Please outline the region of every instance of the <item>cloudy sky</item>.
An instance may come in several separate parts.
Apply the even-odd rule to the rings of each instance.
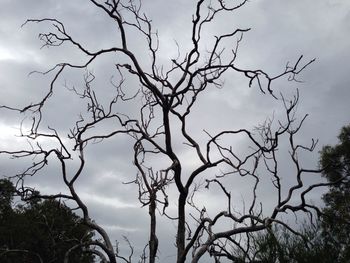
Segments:
[[[243,68],[262,69],[273,75],[283,71],[287,62],[293,63],[303,54],[305,62],[317,58],[300,76],[301,83],[291,83],[286,80],[276,82],[274,88],[279,92],[292,95],[298,87],[300,94],[300,103],[298,107],[298,116],[309,115],[298,138],[300,142],[308,144],[314,138],[320,141],[314,153],[305,157],[304,164],[310,168],[317,167],[318,151],[322,145],[337,143],[336,137],[341,127],[350,123],[350,73],[350,2],[341,0],[297,0],[291,1],[269,0],[252,0],[232,15],[223,17],[208,30],[206,37],[209,45],[213,35],[238,27],[251,29],[244,37],[239,50],[238,62]],[[91,50],[113,47],[117,34],[114,23],[87,1],[79,0],[0,0],[0,104],[20,108],[37,101],[46,91],[53,75],[28,74],[33,71],[45,71],[57,63],[64,61],[82,62],[84,58],[80,53],[68,46],[56,48],[42,48],[37,35],[49,28],[49,24],[42,25],[32,24],[20,27],[29,18],[57,18],[65,24],[68,31]],[[111,235],[113,239],[121,239],[122,234],[128,236],[139,248],[148,241],[145,230],[148,225],[147,209],[141,209],[136,197],[137,187],[122,183],[135,179],[136,170],[132,164],[132,151],[129,138],[125,138],[106,143],[96,144],[88,154],[89,161],[84,176],[79,185],[79,193],[91,209],[91,214]],[[281,107],[272,98],[262,94],[257,88],[247,88],[247,82],[235,75],[226,77],[224,89],[211,90],[199,101],[200,105],[194,111],[189,127],[198,138],[204,137],[203,129],[214,132],[223,129],[252,128],[270,116],[282,116]],[[160,39],[159,60],[166,68],[172,59],[177,57],[177,42],[183,55],[190,49],[190,25],[196,1],[181,0],[177,1],[152,0],[144,1],[144,10],[152,20]],[[45,109],[44,123],[66,134],[73,126],[79,114],[87,108],[66,87],[82,87],[84,71],[67,71],[57,82],[57,92],[48,102]],[[26,117],[3,109],[0,113],[0,150],[16,147],[27,147],[26,142],[17,137],[21,120]],[[88,68],[97,76],[98,84],[107,88],[98,92],[102,101],[109,97],[111,76],[116,74],[114,65],[118,57],[103,57]],[[65,190],[53,163],[42,175],[27,181],[43,193],[52,193]],[[161,262],[172,262],[175,252],[171,250],[175,241],[174,236],[175,223],[163,223],[159,225],[160,235],[165,244],[161,249]],[[9,175],[22,167],[18,161],[0,157],[1,176]],[[129,32],[130,49],[147,65],[145,47]],[[195,165],[184,150],[182,157],[188,170]],[[137,104],[130,103],[123,106],[123,110],[133,115]],[[261,201],[269,200],[269,188],[261,190]],[[320,203],[320,191],[312,195],[315,203]],[[131,96],[136,84],[130,81],[128,91]],[[211,193],[213,197],[207,206],[215,206],[215,193]],[[239,147],[246,147],[245,142],[236,141]],[[237,194],[237,198],[244,196],[244,192]]]

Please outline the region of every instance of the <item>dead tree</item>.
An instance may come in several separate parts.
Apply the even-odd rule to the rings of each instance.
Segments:
[[[237,4],[219,0],[211,1],[197,0],[194,9],[191,26],[191,48],[185,51],[179,46],[178,58],[169,58],[170,68],[161,65],[158,58],[159,46],[158,34],[153,28],[150,18],[142,11],[141,1],[133,0],[89,0],[90,4],[98,9],[114,23],[118,37],[112,47],[93,51],[72,36],[67,26],[54,18],[30,19],[25,24],[36,23],[48,25],[49,31],[38,36],[45,47],[58,48],[63,45],[70,45],[82,54],[82,63],[62,62],[42,74],[52,76],[47,92],[41,99],[22,108],[5,105],[1,109],[30,114],[32,118],[30,131],[21,134],[31,142],[32,149],[16,150],[1,149],[1,154],[20,159],[32,158],[33,162],[27,169],[14,176],[17,180],[17,187],[24,199],[33,197],[33,189],[25,185],[26,178],[38,174],[48,163],[48,159],[53,158],[59,161],[61,178],[69,191],[65,194],[53,193],[41,198],[59,198],[73,201],[83,215],[85,224],[96,233],[96,239],[90,244],[81,244],[88,250],[101,257],[104,262],[133,262],[133,248],[130,242],[131,256],[123,256],[113,245],[107,232],[90,217],[89,209],[76,190],[79,177],[83,176],[86,163],[85,152],[97,142],[102,143],[112,138],[130,136],[133,140],[133,162],[138,172],[136,178],[129,181],[138,185],[138,197],[143,207],[148,207],[150,219],[148,248],[140,258],[140,262],[156,262],[159,241],[157,235],[157,219],[161,216],[177,224],[176,239],[177,262],[199,262],[205,254],[216,262],[227,259],[235,261],[233,250],[237,248],[249,255],[249,234],[269,228],[273,224],[280,224],[296,234],[279,216],[284,213],[301,211],[312,214],[319,209],[307,202],[306,195],[315,188],[326,185],[322,183],[305,186],[303,181],[306,174],[320,172],[316,170],[303,168],[298,157],[299,151],[312,151],[317,143],[313,141],[309,147],[297,144],[295,137],[306,118],[296,121],[295,110],[300,95],[296,92],[293,99],[286,99],[273,89],[273,81],[286,77],[290,82],[314,60],[304,63],[302,55],[292,64],[287,64],[281,73],[273,76],[260,69],[241,68],[236,61],[239,45],[249,28],[237,28],[223,34],[213,35],[210,48],[203,45],[203,36],[210,24],[223,14],[229,15],[244,7],[247,1]],[[281,102],[285,113],[285,120],[268,121],[252,130],[246,128],[225,130],[212,134],[205,127],[200,138],[191,133],[188,124],[193,109],[202,95],[210,89],[223,87],[225,77],[239,74],[247,79],[250,87]],[[67,138],[59,133],[57,127],[46,129],[42,125],[42,120],[46,113],[46,104],[54,95],[59,85],[58,80],[64,72],[78,69],[86,70],[83,89],[71,87],[72,96],[77,95],[87,106],[87,112],[78,119]],[[115,70],[119,82],[111,82],[115,89],[108,102],[101,102],[94,86],[95,75],[89,70],[99,58],[107,55],[116,57]],[[278,149],[285,138],[289,146],[290,159],[294,166],[292,173],[297,182],[286,191],[284,190],[278,165]],[[247,178],[251,185],[251,200],[245,200],[245,211],[235,211],[229,181],[233,182],[238,178]],[[276,193],[274,208],[268,213],[264,212],[258,198],[257,191],[262,177],[270,177]],[[214,188],[223,198],[218,212],[212,213],[196,200],[197,192]],[[198,164],[190,171],[184,171],[182,154],[177,146],[178,141],[192,153]],[[120,111],[120,105],[129,101],[142,101],[137,115]],[[237,137],[250,141],[249,149],[243,154],[230,144],[230,140]],[[140,56],[128,46],[135,38],[142,39],[144,56]],[[129,87],[124,83],[129,77],[137,80],[139,89],[135,94],[128,96]],[[42,138],[48,138],[57,143],[51,149],[36,142]],[[107,132],[100,129],[106,122],[113,123],[113,129]],[[169,212],[169,207],[177,207],[176,215]],[[169,189],[175,189],[176,195],[169,194]],[[72,162],[76,170],[68,169]],[[74,146],[71,151],[68,144],[73,142]]]

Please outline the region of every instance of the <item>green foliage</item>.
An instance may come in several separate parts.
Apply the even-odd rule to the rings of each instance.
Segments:
[[[329,192],[324,195],[323,199],[325,203],[325,207],[323,210],[324,216],[322,220],[323,235],[329,249],[336,252],[336,256],[333,262],[350,262],[350,125],[342,128],[339,137],[338,135],[339,143],[334,146],[325,146],[321,152],[320,164],[324,170],[323,174],[329,182],[337,182],[329,188]],[[338,182],[338,181],[343,178],[342,183]]]
[[[8,180],[0,180],[0,199],[1,203],[0,220],[0,262],[6,263],[19,262],[40,262],[38,254],[43,262],[62,263],[66,252],[72,247],[77,244],[91,240],[91,235],[86,226],[82,224],[81,218],[76,215],[65,205],[55,200],[37,200],[24,205],[10,206],[15,193],[13,185]],[[70,262],[77,262],[88,263],[93,262],[93,256],[83,253],[81,249],[77,249],[69,256]]]
[[[309,225],[305,225],[303,229],[301,229],[302,238],[291,233],[283,227],[276,227],[270,230],[256,236],[253,236],[254,251],[253,262],[268,263],[334,263],[334,254],[326,250],[322,238],[319,234],[319,228],[315,228]]]
[[[0,219],[6,215],[10,212],[12,208],[11,208],[13,197],[15,193],[15,189],[12,183],[8,180],[2,179],[4,180],[0,180]]]
[[[322,148],[320,162],[322,167],[324,170],[323,175],[331,182],[338,180],[342,177],[346,176],[350,176],[350,125],[342,128],[339,137],[338,135],[339,143],[333,147],[328,145]],[[346,186],[349,187],[349,185]]]

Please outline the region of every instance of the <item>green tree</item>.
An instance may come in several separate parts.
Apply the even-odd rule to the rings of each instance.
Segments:
[[[253,235],[251,239],[253,250],[254,251],[251,256],[251,261],[255,262],[266,263],[334,263],[334,253],[326,250],[323,238],[319,233],[320,227],[307,224],[300,229],[301,236],[296,235],[284,228],[277,226],[263,233],[257,235]]]
[[[342,128],[338,137],[339,143],[334,146],[324,146],[321,152],[320,162],[323,169],[323,174],[329,182],[334,182],[334,184],[330,186],[329,191],[322,197],[325,203],[325,207],[323,210],[324,215],[322,221],[323,234],[328,248],[327,250],[335,251],[337,262],[349,262],[350,258],[350,125],[349,125]]]
[[[5,263],[16,262],[47,262],[58,263],[64,262],[66,252],[74,246],[78,247],[68,256],[69,262],[81,262],[86,263],[93,262],[93,256],[89,253],[83,253],[84,248],[83,243],[91,239],[91,235],[86,226],[81,223],[81,218],[72,212],[71,209],[61,202],[54,200],[40,200],[12,206],[12,202],[15,192],[14,187],[10,181],[6,180],[0,180],[0,208],[0,261]]]
[[[0,180],[0,220],[12,211],[11,204],[12,206],[13,197],[15,192],[15,188],[12,183],[8,180],[2,179],[4,180]]]

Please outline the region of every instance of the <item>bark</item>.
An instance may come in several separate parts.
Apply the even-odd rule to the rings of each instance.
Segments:
[[[177,263],[180,263],[185,262],[186,257],[184,256],[185,250],[185,243],[186,223],[185,208],[187,195],[185,194],[180,194],[178,202],[178,217],[177,238],[176,242],[177,248]]]
[[[154,263],[156,258],[158,246],[158,239],[156,233],[156,194],[152,194],[151,197],[151,199],[149,207],[149,214],[151,219],[150,226],[150,232],[149,249],[149,253],[150,253],[149,257],[149,261],[150,263]]]

